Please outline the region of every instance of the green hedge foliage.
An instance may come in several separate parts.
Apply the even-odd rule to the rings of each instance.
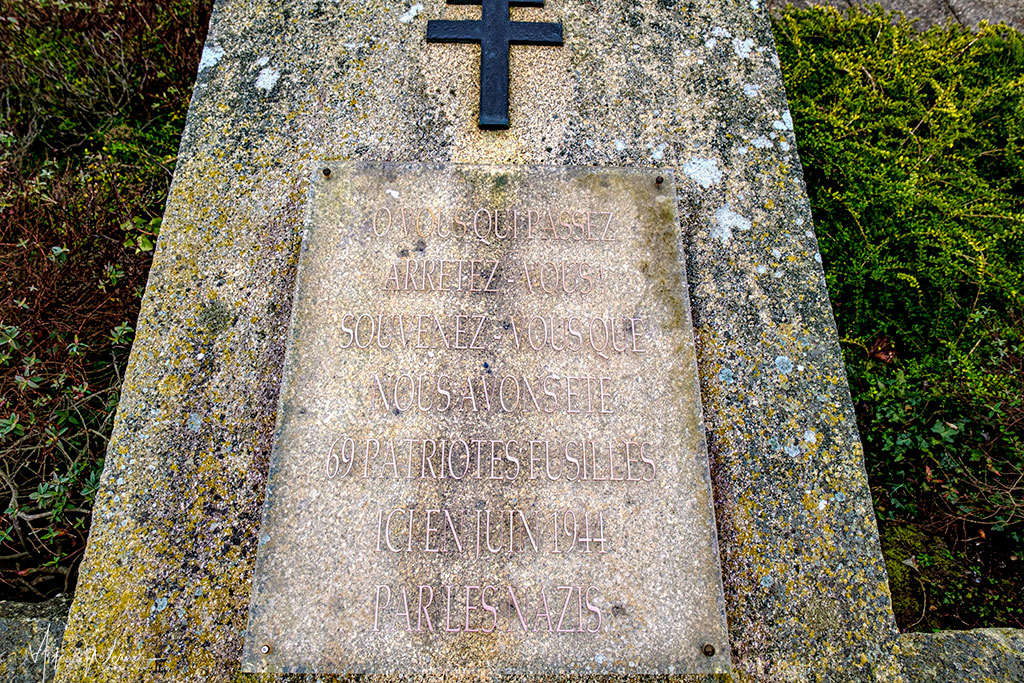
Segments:
[[[1010,28],[983,25],[974,32],[955,26],[918,32],[909,22],[876,8],[842,14],[832,8],[784,11],[773,23],[828,284],[838,325],[879,518],[888,524],[909,523],[971,549],[961,568],[978,574],[978,590],[1020,570],[1019,559],[1024,552],[1024,172],[1024,36]],[[1019,599],[979,614],[967,603],[981,599],[968,590],[946,619],[918,619],[918,625],[961,627],[987,620],[1024,626]]]

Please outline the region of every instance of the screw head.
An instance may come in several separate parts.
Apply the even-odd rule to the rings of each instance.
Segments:
[[[705,643],[702,648],[702,652],[705,656],[710,657],[714,656],[716,650],[714,646],[709,643]]]
[[[329,178],[331,174],[330,168],[326,168],[326,167],[322,169],[323,176],[326,178]]]
[[[660,175],[656,177],[655,182],[657,185],[661,185],[664,181],[664,177]]]
[[[271,649],[270,645],[268,644],[264,644],[261,648],[261,652],[262,654],[266,654],[270,653]]]

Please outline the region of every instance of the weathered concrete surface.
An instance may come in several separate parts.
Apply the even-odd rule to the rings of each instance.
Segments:
[[[911,633],[900,635],[900,642],[903,655],[903,667],[908,681],[955,683],[1001,683],[1011,681],[1024,681],[1024,631],[1015,629],[979,629],[970,631],[950,631],[931,634]]]
[[[902,12],[908,19],[916,20],[916,27],[922,30],[934,26],[941,26],[951,23],[967,27],[973,27],[984,21],[994,25],[1002,22],[1019,30],[1024,30],[1024,3],[1020,0],[870,0],[866,2],[854,0],[823,0],[816,2],[805,0],[768,0],[767,5],[772,11],[778,11],[791,4],[799,8],[806,8],[818,5],[827,5],[842,10],[876,4],[881,5],[885,10]]]
[[[10,683],[43,683],[54,679],[62,638],[66,624],[70,599],[64,596],[58,596],[45,602],[34,604],[28,603],[0,602],[0,680]]]
[[[898,681],[897,637],[860,446],[769,25],[758,0],[550,0],[545,9],[516,9],[517,19],[562,20],[566,46],[512,48],[511,131],[483,132],[476,127],[478,47],[424,43],[427,18],[477,18],[480,8],[372,0],[220,0],[215,9],[129,367],[61,662],[62,681],[233,681],[238,672],[307,185],[315,161],[321,158],[478,163],[675,167],[681,214],[690,216],[686,260],[714,486],[733,661],[739,680]]]

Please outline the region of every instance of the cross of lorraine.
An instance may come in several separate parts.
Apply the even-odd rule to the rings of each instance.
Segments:
[[[508,129],[509,125],[509,45],[563,45],[562,26],[558,23],[511,21],[509,15],[509,7],[542,7],[545,0],[447,0],[448,4],[468,5],[481,4],[481,19],[477,21],[468,20],[428,20],[426,42],[455,43],[477,43],[481,45],[479,127],[483,129]]]

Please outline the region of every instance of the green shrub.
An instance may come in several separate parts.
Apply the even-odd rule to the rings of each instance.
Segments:
[[[901,520],[932,532],[942,532],[979,559],[985,578],[1015,574],[1018,595],[1024,586],[1019,559],[1024,553],[1024,160],[1024,36],[1008,27],[981,26],[975,33],[954,26],[917,33],[908,21],[878,9],[842,14],[833,9],[785,10],[773,22],[826,274],[842,342],[878,514],[882,520]],[[991,609],[983,618],[966,597],[919,624],[951,628],[1002,623],[1024,626],[1020,608]],[[971,571],[965,558],[960,569]]]
[[[173,166],[208,15],[210,0],[79,0],[20,0],[3,4],[0,14],[0,406],[0,484],[5,502],[0,509],[0,599],[44,597],[73,586],[116,404],[124,365]]]

